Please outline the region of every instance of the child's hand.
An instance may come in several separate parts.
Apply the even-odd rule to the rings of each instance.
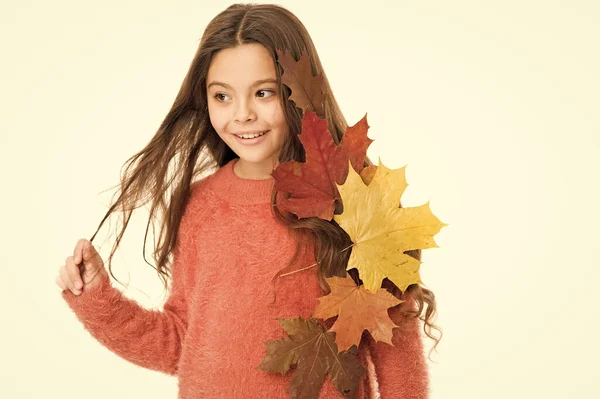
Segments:
[[[56,279],[56,283],[63,291],[67,289],[71,290],[76,295],[80,295],[84,287],[87,291],[100,283],[102,277],[99,273],[106,273],[103,260],[89,240],[84,239],[80,239],[76,245],[73,256],[67,257],[66,264],[60,267],[59,274]]]

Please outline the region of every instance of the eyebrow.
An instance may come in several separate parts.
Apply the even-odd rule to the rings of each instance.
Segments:
[[[277,80],[272,78],[266,78],[268,79],[263,79],[255,81],[251,86],[252,87],[265,83],[277,83]],[[212,81],[207,87],[209,90],[211,86],[218,85],[226,88],[231,89],[231,86],[225,83],[217,81]]]

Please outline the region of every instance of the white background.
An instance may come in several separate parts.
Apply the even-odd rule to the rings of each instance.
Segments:
[[[303,20],[315,43],[340,106],[352,125],[368,112],[371,159],[394,169],[407,164],[408,188],[401,201],[406,208],[430,201],[432,212],[448,225],[435,238],[440,248],[424,250],[421,274],[426,286],[436,294],[439,324],[445,333],[430,363],[431,398],[598,398],[599,357],[598,332],[599,222],[600,72],[600,7],[596,1],[404,1],[332,2],[304,0],[280,2]],[[0,6],[1,80],[0,152],[2,228],[0,292],[3,306],[0,331],[0,398],[175,398],[177,379],[132,365],[102,347],[82,327],[60,296],[53,278],[79,238],[90,238],[106,211],[110,195],[103,191],[118,183],[121,165],[148,142],[171,106],[207,23],[231,3],[216,1],[116,1],[90,2],[60,0],[5,2]],[[162,305],[163,288],[153,269],[143,261],[141,248],[147,213],[135,213],[114,263],[116,276],[130,284],[127,294],[149,307]],[[107,255],[115,235],[100,250]]]

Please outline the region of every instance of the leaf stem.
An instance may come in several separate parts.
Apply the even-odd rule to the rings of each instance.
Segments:
[[[352,247],[356,244],[354,242],[353,244],[343,249],[341,252],[343,252]]]
[[[299,269],[295,270],[291,272],[285,273],[278,276],[278,278],[279,278],[293,274],[299,272],[309,269],[317,265],[319,263],[315,263],[315,264]],[[353,244],[343,249],[341,252],[343,252],[355,245],[355,243],[353,243]]]
[[[296,273],[301,271],[306,270],[313,267],[317,265],[317,263],[314,264],[300,269],[294,271],[279,275],[278,278],[279,278]]]

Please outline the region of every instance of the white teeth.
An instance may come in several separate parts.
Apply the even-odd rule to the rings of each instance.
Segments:
[[[255,138],[261,136],[265,134],[267,132],[263,132],[259,134],[247,135],[239,135],[237,136],[243,138],[248,139]]]

